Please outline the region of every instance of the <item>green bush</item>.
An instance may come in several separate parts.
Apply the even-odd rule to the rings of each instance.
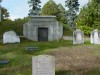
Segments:
[[[26,17],[22,19],[18,18],[20,19],[16,19],[13,21],[9,19],[3,20],[5,21],[0,22],[0,36],[2,36],[4,32],[5,33],[7,31],[11,30],[15,31],[18,35],[23,35],[23,24],[27,22],[28,22],[29,18],[30,17]]]
[[[81,27],[77,27],[82,30],[86,36],[89,36],[91,31],[94,29],[88,26],[79,26]]]
[[[69,28],[67,24],[63,24],[63,35],[66,36],[72,36],[73,35],[73,31]]]

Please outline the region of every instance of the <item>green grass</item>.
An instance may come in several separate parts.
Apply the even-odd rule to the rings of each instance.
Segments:
[[[49,42],[33,42],[25,39],[21,39],[22,41],[22,42],[18,44],[19,43],[13,44],[2,44],[1,42],[0,47],[0,59],[6,59],[10,60],[9,64],[4,65],[0,65],[0,75],[31,75],[31,64],[32,64],[31,62],[32,56],[43,54],[49,49],[57,48],[58,47],[71,46],[72,44],[72,42],[70,41],[64,41],[64,40]],[[26,47],[32,47],[30,46],[35,46],[39,47],[39,50],[35,51],[26,51]]]
[[[25,39],[21,39],[21,43],[11,44],[4,44],[0,43],[0,59],[8,59],[10,61],[9,64],[4,65],[0,65],[0,75],[32,75],[31,67],[32,63],[32,56],[43,54],[49,50],[47,49],[52,49],[60,47],[69,47],[71,48],[73,46],[80,46],[78,45],[72,45],[72,41],[66,41],[62,40],[58,41],[46,42],[33,42]],[[39,47],[39,50],[35,51],[29,51],[31,52],[26,51],[26,47],[32,47],[30,46],[35,46]],[[100,49],[99,45],[97,46],[98,45],[94,45],[94,46],[96,50],[92,52],[94,53],[93,54],[98,56],[100,54],[99,47]],[[89,71],[85,74],[88,75],[93,75],[92,73],[94,73],[94,75],[99,75],[100,75],[100,70],[96,71],[96,73],[93,69],[93,71]],[[71,75],[70,72],[64,71],[60,71],[55,73],[57,74],[55,75]],[[90,44],[88,43],[85,44],[90,46]]]

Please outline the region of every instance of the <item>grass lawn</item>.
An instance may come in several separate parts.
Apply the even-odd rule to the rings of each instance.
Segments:
[[[64,41],[64,40],[49,42],[34,42],[24,39],[23,38],[20,44],[2,44],[1,42],[0,47],[0,60],[3,59],[8,59],[10,61],[9,64],[4,65],[0,65],[0,75],[32,75],[31,66],[32,64],[31,59],[32,61],[32,56],[40,55],[41,54],[47,54],[55,56],[57,60],[56,61],[56,75],[78,75],[79,72],[79,75],[81,75],[81,73],[85,75],[100,75],[100,67],[99,69],[100,63],[99,65],[100,59],[100,45],[92,45],[88,44],[88,41],[86,44],[82,45],[72,45],[72,41]],[[39,47],[39,50],[35,51],[26,51],[26,47],[32,47],[30,46],[35,46]],[[79,65],[82,60],[83,61],[84,61],[83,65]],[[66,65],[66,62],[68,66],[63,68],[64,64]],[[59,68],[58,64],[62,65]],[[97,66],[93,65],[93,64],[97,64]],[[65,58],[63,57],[68,56]],[[89,65],[85,66],[87,64]],[[80,67],[80,68],[77,67],[81,66]],[[92,59],[90,58],[93,58],[93,60]],[[76,62],[79,61],[80,61],[80,62]],[[76,66],[74,65],[77,64]],[[91,62],[93,61],[93,63]],[[69,61],[66,61],[67,60]],[[90,63],[90,66],[89,64]],[[91,66],[92,65],[92,68]]]

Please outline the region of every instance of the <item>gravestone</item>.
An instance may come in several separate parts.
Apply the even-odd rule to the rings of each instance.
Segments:
[[[9,60],[0,60],[0,64],[8,64],[9,62]]]
[[[7,31],[9,32],[5,32],[3,35],[3,43],[20,43],[20,37],[16,35],[17,34],[13,31]]]
[[[55,57],[47,55],[41,55],[33,57],[32,58],[32,75],[55,75]]]
[[[100,31],[99,33],[98,29],[94,29],[91,33],[90,38],[91,44],[100,44]]]
[[[76,29],[73,33],[73,44],[83,44],[84,42],[84,35],[83,31],[79,30],[81,29]]]
[[[35,51],[39,50],[39,47],[33,46],[31,47],[26,47],[26,51]]]

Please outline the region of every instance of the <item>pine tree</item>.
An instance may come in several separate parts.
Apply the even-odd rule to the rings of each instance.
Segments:
[[[40,15],[41,10],[41,6],[38,4],[42,2],[39,0],[32,0],[28,1],[28,4],[31,4],[28,6],[33,8],[29,10],[30,13],[29,14],[30,16],[35,15]]]
[[[65,6],[68,7],[69,10],[68,11],[66,14],[68,20],[68,24],[71,29],[76,29],[75,18],[76,20],[77,13],[79,9],[79,5],[78,0],[66,0],[65,2]]]

